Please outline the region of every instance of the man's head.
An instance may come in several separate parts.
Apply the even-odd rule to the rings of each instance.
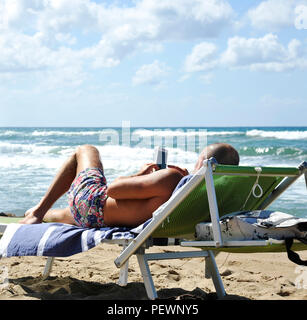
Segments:
[[[216,159],[219,164],[232,165],[238,165],[239,163],[239,155],[236,149],[230,145],[225,143],[213,143],[215,144],[208,145],[200,154],[197,162],[194,169],[194,173],[202,167],[204,159],[210,159],[212,156]]]

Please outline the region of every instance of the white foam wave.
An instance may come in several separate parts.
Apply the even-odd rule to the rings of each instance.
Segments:
[[[132,148],[124,146],[117,146],[110,145],[106,146],[97,146],[100,153],[101,158],[105,168],[123,173],[125,171],[131,172],[138,169],[145,163],[149,163],[153,162],[154,150],[149,148],[138,147]],[[168,148],[168,163],[173,164],[184,166],[188,168],[194,166],[198,156],[195,152],[185,151],[181,149],[175,148]]]
[[[75,136],[79,135],[83,136],[96,135],[100,134],[101,130],[97,131],[42,131],[36,130],[31,133],[33,137],[34,136]]]
[[[274,147],[249,147],[245,146],[239,151],[242,151],[242,154],[248,155],[255,155],[257,156],[262,154],[275,155],[288,155],[292,156],[294,155],[296,156],[304,154],[304,150],[294,147],[278,147],[280,148]]]
[[[73,147],[66,148],[45,146],[25,145],[15,145],[2,143],[0,146],[0,169],[12,168],[32,170],[38,169],[58,169],[65,160],[74,152],[75,148]],[[114,177],[121,175],[127,175],[132,174],[139,170],[145,163],[150,163],[154,161],[154,150],[149,148],[137,147],[133,148],[126,146],[107,145],[105,146],[96,146],[100,153],[100,155],[106,174],[111,175]],[[173,148],[168,148],[168,163],[184,167],[190,170],[193,168],[198,156],[195,152],[185,151],[181,149]],[[52,152],[52,150],[57,150],[57,152]]]
[[[12,130],[5,130],[7,131],[0,132],[0,136],[7,137],[13,136],[20,135],[23,133]]]
[[[69,147],[60,149],[60,147],[51,147],[31,145],[15,145],[2,143],[0,146],[0,173],[4,171],[13,170],[20,172],[26,171],[29,175],[35,175],[38,171],[36,170],[51,170],[51,175],[54,175],[67,158],[75,151],[75,147]],[[153,150],[142,148],[137,148],[133,149],[128,147],[114,146],[97,146],[101,157],[108,181],[111,181],[118,176],[132,174],[139,170],[144,163],[148,163],[153,161]],[[56,148],[59,148],[57,153],[52,152],[52,150],[56,150]]]
[[[21,131],[8,130],[0,132],[0,137],[25,136],[41,137],[56,136],[68,136],[66,137],[73,136],[86,136],[99,135],[102,131],[103,130],[99,130],[93,131],[94,130],[88,131],[73,131],[47,130],[34,130],[33,132],[29,131]]]
[[[231,135],[242,135],[243,133],[244,132],[236,131],[207,131],[207,135],[210,136],[218,136],[222,135],[220,136]]]
[[[8,153],[25,152],[30,151],[32,150],[30,146],[21,144],[17,144],[5,143],[1,142],[3,143],[0,143],[0,153]]]
[[[152,137],[150,136],[157,137],[176,137],[203,136],[211,136],[236,135],[243,134],[243,132],[237,131],[209,131],[205,129],[188,129],[185,131],[182,129],[176,129],[172,130],[166,129],[165,130],[161,129],[156,129],[152,130],[146,129],[138,129],[134,131],[133,130],[133,134],[138,135],[144,137]]]
[[[299,164],[303,161],[304,161],[304,158],[299,156],[294,158],[286,158],[276,155],[268,157],[264,154],[263,155],[253,156],[241,156],[240,159],[240,165],[245,166],[256,166],[283,167],[298,167]]]
[[[59,169],[65,158],[63,157],[54,157],[42,156],[38,157],[28,156],[23,156],[21,155],[12,157],[8,155],[0,156],[0,172],[3,168],[6,172],[8,168],[9,169],[13,170],[17,169],[21,170],[25,170],[29,173],[31,172],[36,175],[36,169],[44,169],[42,170],[51,169]]]
[[[31,144],[16,144],[5,142],[0,142],[0,154],[19,154],[17,153],[28,154],[38,155],[45,154],[64,154],[71,151],[71,148],[64,147],[58,146],[47,146]]]
[[[254,129],[246,132],[246,135],[252,137],[274,138],[276,139],[295,140],[307,139],[307,131],[297,131],[299,130],[293,131],[269,131]]]

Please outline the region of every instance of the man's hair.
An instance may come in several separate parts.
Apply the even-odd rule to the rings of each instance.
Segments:
[[[239,155],[236,149],[230,145],[225,143],[216,143],[207,147],[203,152],[207,151],[207,155],[203,154],[205,157],[209,159],[209,158],[214,157],[217,161],[219,164],[232,165],[238,165],[239,163]]]

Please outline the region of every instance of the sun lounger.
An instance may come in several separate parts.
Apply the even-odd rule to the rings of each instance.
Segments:
[[[193,177],[190,181],[181,188],[164,204],[154,212],[152,221],[146,227],[125,249],[115,261],[116,266],[121,267],[126,263],[132,254],[136,253],[149,299],[155,299],[157,295],[150,272],[148,262],[149,260],[170,259],[189,257],[205,257],[207,274],[211,276],[215,286],[218,297],[223,297],[226,293],[215,260],[213,251],[243,251],[249,248],[246,252],[277,251],[287,251],[285,240],[266,239],[260,240],[246,240],[224,241],[222,235],[220,224],[220,216],[239,211],[264,210],[303,174],[307,175],[307,163],[303,162],[298,168],[252,167],[218,165],[214,159],[204,161],[204,165]],[[179,238],[181,247],[201,248],[200,252],[177,252],[160,254],[146,254],[145,250],[155,243],[155,239],[164,237]],[[211,221],[213,237],[212,241],[195,240],[196,227],[199,223]],[[299,244],[296,248],[303,249]]]
[[[148,261],[164,259],[174,259],[198,257],[205,257],[206,267],[206,275],[211,277],[215,286],[218,297],[223,297],[226,293],[215,260],[214,253],[219,251],[246,252],[287,251],[291,252],[289,243],[282,239],[226,239],[222,232],[220,218],[228,214],[240,211],[248,212],[266,209],[274,200],[303,174],[307,175],[307,162],[302,163],[298,168],[254,167],[232,166],[218,165],[214,159],[205,160],[203,167],[193,176],[191,180],[173,194],[171,198],[153,213],[153,218],[137,228],[131,229],[101,230],[91,231],[72,226],[66,227],[70,230],[63,233],[79,234],[77,236],[67,237],[65,247],[72,247],[70,240],[75,237],[79,252],[85,251],[102,241],[114,243],[123,246],[123,251],[115,260],[115,265],[121,269],[119,282],[122,286],[127,284],[129,258],[135,253],[139,264],[148,296],[151,300],[157,298],[157,293],[150,272]],[[60,244],[56,243],[59,250],[54,250],[50,245],[50,251],[44,251],[53,233],[58,231],[62,224],[48,224],[45,231],[41,231],[41,237],[36,240],[36,244],[30,244],[33,250],[26,253],[18,253],[15,255],[44,255],[49,256],[44,272],[44,277],[49,275],[54,257],[64,252]],[[4,224],[0,223],[0,231],[6,229],[3,238],[0,242],[0,255],[9,256],[10,243],[14,240],[18,242],[17,233],[22,237],[22,232],[31,234],[26,230],[27,226],[17,227],[17,231],[9,224]],[[150,246],[173,245],[179,248],[177,252],[157,253],[145,253]],[[197,227],[205,223],[210,224],[212,239],[197,239]],[[307,249],[306,245],[295,242],[292,248],[297,249]],[[191,251],[179,251],[181,247],[194,247]],[[43,228],[39,225],[33,225],[28,228]],[[101,236],[102,233],[110,235],[106,237]],[[71,254],[78,252],[74,250]]]

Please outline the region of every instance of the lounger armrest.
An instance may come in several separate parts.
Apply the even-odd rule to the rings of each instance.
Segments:
[[[245,240],[239,241],[241,240],[235,241],[223,241],[223,247],[233,247],[254,246],[264,246],[268,245],[272,243],[272,239],[268,239],[270,240]],[[187,247],[216,247],[215,242],[213,241],[182,241],[180,246]]]
[[[220,165],[218,164],[213,167],[213,172],[216,176],[216,174],[223,175],[240,175],[257,176],[257,172],[253,166],[244,166],[224,165]],[[262,171],[261,172],[261,176],[282,176],[286,177],[299,176],[301,173],[300,169],[295,167],[261,167]]]

